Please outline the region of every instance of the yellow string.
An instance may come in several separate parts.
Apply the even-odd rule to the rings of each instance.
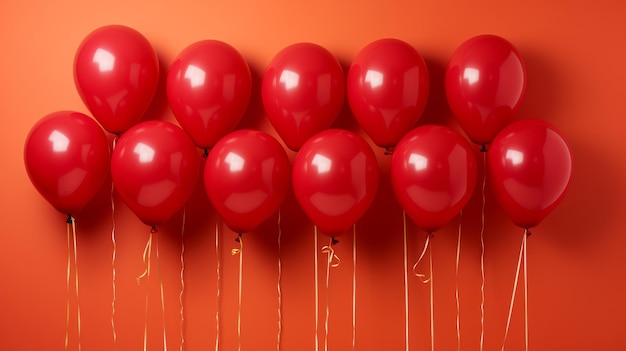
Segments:
[[[238,290],[238,304],[237,327],[238,351],[242,350],[241,349],[241,318],[242,296],[242,277],[243,255],[243,237],[241,233],[239,233],[237,240],[239,244],[239,248],[235,248],[231,249],[231,255],[239,255],[239,267]]]
[[[352,299],[352,350],[355,351],[356,331],[356,266],[357,262],[356,239],[356,223],[353,226],[353,248],[352,252],[353,256],[353,276]]]
[[[219,229],[218,220],[216,220],[215,227],[215,244],[216,262],[217,260],[216,269],[216,315],[215,313],[216,327],[215,351],[219,350],[220,323],[221,287],[221,259],[219,233]]]
[[[528,336],[528,292],[527,269],[527,238],[530,234],[527,228],[525,231],[523,238],[523,252],[524,268],[523,266],[524,272],[524,296],[525,308],[524,312],[525,332],[525,350],[528,351],[529,347]]]
[[[431,351],[434,351],[435,347],[434,346],[435,342],[434,333],[434,281],[433,270],[432,249],[432,245],[429,249],[429,269],[430,279],[429,277],[430,283],[430,319],[431,347]]]
[[[485,268],[484,264],[485,248],[484,238],[485,228],[485,211],[486,199],[485,194],[487,174],[486,163],[486,157],[487,153],[483,151],[483,172],[482,195],[481,225],[480,239],[481,247],[480,265],[481,269],[481,305],[480,303],[481,318],[480,350],[481,351],[483,350],[485,328],[484,324],[485,314]]]
[[[430,240],[432,236],[433,235],[429,233],[426,237],[426,240],[422,251],[418,259],[414,265],[413,268],[414,275],[419,278],[422,283],[426,284],[430,282],[432,278],[432,274],[430,277],[426,277],[426,275],[422,273],[417,273],[417,268],[423,259],[430,245]]]
[[[81,315],[79,293],[79,280],[77,259],[76,226],[74,217],[71,220],[72,225],[73,241],[74,260],[75,282],[75,289],[77,305],[77,332],[78,350],[81,351]]]
[[[525,232],[522,242],[518,259],[514,283],[512,295],[510,303],[505,331],[504,338],[502,345],[501,350],[504,351],[505,345],[509,330],[511,319],[517,288],[519,278],[520,268],[523,256],[526,238],[526,234]]]
[[[329,322],[329,311],[330,313],[329,304],[329,287],[330,269],[338,267],[340,263],[340,258],[336,255],[332,246],[334,243],[334,238],[331,237],[328,245],[322,247],[322,252],[328,255],[327,261],[325,285],[326,293],[325,323],[324,350],[327,351],[328,349]]]
[[[183,299],[185,287],[184,276],[185,265],[184,258],[185,249],[184,240],[184,236],[186,217],[186,209],[183,209],[182,221],[181,228],[181,253],[180,257],[181,267],[180,273],[181,289],[179,296],[180,312],[180,326],[179,324],[181,342],[179,348],[180,351],[184,349],[185,340],[184,335],[184,306]]]
[[[65,345],[65,350],[68,351],[69,337],[70,310],[70,286],[71,264],[71,257],[72,253],[71,242],[71,226],[70,222],[72,217],[69,217],[66,225],[67,229],[67,247],[68,251],[67,261],[66,284],[67,297],[66,308],[66,322]]]
[[[157,265],[157,269],[159,280],[160,290],[161,308],[162,312],[163,334],[163,351],[167,351],[166,325],[165,311],[164,292],[164,288],[162,276],[161,271],[160,257],[159,242],[159,237],[157,234],[156,241],[156,251]]]
[[[455,271],[455,290],[456,312],[456,321],[457,343],[457,351],[460,351],[461,347],[460,321],[460,310],[459,287],[459,271],[460,255],[461,247],[462,225],[462,211],[460,211],[459,216],[459,220],[457,242],[456,254]]]
[[[318,230],[316,225],[314,225],[314,248],[315,246],[314,255],[314,264],[315,286],[315,351],[319,351],[319,285],[318,281],[319,277],[318,266]]]
[[[111,210],[112,228],[111,232],[112,252],[112,258],[111,262],[112,270],[112,291],[111,314],[111,324],[113,336],[114,350],[117,350],[117,336],[115,324],[116,302],[116,269],[115,265],[117,248],[115,234],[115,215],[114,192],[114,185],[112,182],[111,187]],[[113,149],[115,148],[116,142],[116,137],[113,141]]]
[[[404,282],[405,316],[405,351],[409,351],[409,311],[408,288],[408,264],[407,241],[407,228],[406,213],[407,212],[403,211],[403,250],[404,272]]]
[[[282,234],[281,227],[281,212],[279,208],[278,213],[278,224],[277,222],[278,230],[277,244],[278,250],[278,266],[277,289],[278,304],[277,313],[278,317],[277,342],[277,351],[280,351],[282,330],[282,292],[281,283],[282,273],[281,250],[281,238]]]
[[[145,276],[147,279],[147,284],[148,286],[146,292],[145,304],[144,319],[144,327],[143,346],[143,350],[147,351],[147,333],[148,315],[149,293],[149,289],[151,266],[151,258],[152,244],[154,229],[150,233],[142,257],[145,268],[146,267],[143,273],[137,277],[137,282],[139,286],[141,281]]]

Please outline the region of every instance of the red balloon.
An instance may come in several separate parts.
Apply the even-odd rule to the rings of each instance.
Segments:
[[[140,120],[151,102],[157,89],[159,73],[158,59],[155,51],[148,40],[134,29],[119,25],[110,25],[96,29],[84,38],[76,53],[74,61],[74,81],[80,96],[87,107],[104,128],[111,133],[119,134],[125,131]]]
[[[553,126],[545,122],[537,120],[523,120],[514,123],[502,130],[494,140],[488,153],[488,165],[492,188],[497,199],[505,211],[516,225],[527,229],[537,225],[561,202],[570,184],[572,173],[572,153],[570,147],[560,132]]]
[[[227,135],[218,142],[208,155],[204,170],[204,179],[205,189],[211,202],[228,226],[234,231],[239,233],[250,232],[260,225],[276,211],[286,197],[290,184],[290,169],[288,157],[285,151],[278,141],[268,134],[260,131],[252,130],[238,130]]]
[[[246,61],[240,53],[233,47],[223,42],[215,40],[205,40],[194,43],[183,50],[174,61],[167,76],[167,97],[172,110],[177,120],[198,147],[206,149],[213,147],[219,139],[234,129],[241,119],[250,101],[252,83],[250,70]]]
[[[316,44],[308,43],[298,43],[287,47],[280,51],[271,61],[265,71],[262,82],[262,98],[264,107],[270,121],[281,138],[290,149],[297,151],[310,137],[319,132],[330,127],[337,117],[343,106],[345,91],[345,79],[343,71],[337,59],[326,49]]]
[[[27,172],[32,183],[42,196],[59,211],[65,214],[73,214],[80,211],[95,195],[101,187],[108,174],[110,155],[107,139],[101,127],[91,118],[79,112],[67,111],[59,111],[47,115],[34,125],[27,137],[24,149],[24,159]]]
[[[142,222],[150,226],[156,226],[165,222],[175,214],[187,201],[195,189],[200,172],[199,157],[195,146],[181,128],[171,123],[160,121],[146,121],[134,126],[121,136],[113,152],[111,162],[111,169],[112,177],[115,188],[123,200]]]
[[[490,143],[501,129],[511,123],[515,114],[519,109],[526,90],[526,72],[525,65],[519,52],[511,43],[500,37],[493,35],[480,35],[472,38],[463,43],[453,54],[446,69],[445,78],[445,90],[450,107],[459,123],[473,143],[484,145]]]
[[[391,179],[394,192],[401,205],[417,227],[431,233],[441,228],[460,212],[470,199],[475,186],[477,174],[475,157],[469,144],[459,133],[447,127],[435,125],[425,125],[416,128],[403,137],[395,149],[392,157],[391,168]]]
[[[379,171],[375,154],[365,140],[353,132],[337,129],[329,129],[315,135],[304,144],[295,158],[292,175],[294,191],[299,204],[307,215],[323,234],[334,236],[338,236],[346,231],[359,220],[369,207],[375,198],[379,182]]]
[[[347,90],[348,102],[355,117],[362,128],[379,147],[393,147],[409,131],[413,128],[423,113],[428,97],[430,84],[428,71],[425,61],[415,48],[403,41],[396,39],[382,39],[373,42],[364,47],[356,56],[349,70],[347,80]]]

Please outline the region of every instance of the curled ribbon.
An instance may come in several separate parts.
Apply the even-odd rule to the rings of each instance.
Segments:
[[[417,268],[421,262],[424,257],[426,252],[429,248],[430,240],[433,236],[430,232],[426,238],[426,240],[422,251],[421,254],[416,262],[413,267],[413,271],[415,276],[419,278],[422,283],[426,284],[430,282],[432,278],[432,275],[428,277],[427,278],[426,274],[420,273],[417,272]]]
[[[336,255],[334,250],[332,246],[338,243],[338,242],[335,238],[331,237],[329,245],[322,246],[321,252],[328,255],[328,260],[330,267],[335,268],[339,266],[341,261],[339,257]]]
[[[237,255],[241,253],[243,249],[243,246],[242,233],[239,233],[237,238],[234,240],[239,243],[239,248],[235,248],[231,249],[231,255]]]

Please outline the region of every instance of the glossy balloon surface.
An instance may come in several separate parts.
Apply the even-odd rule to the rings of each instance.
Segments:
[[[65,214],[76,214],[93,198],[100,188],[108,175],[109,169],[110,152],[105,134],[99,125],[91,118],[79,112],[67,111],[59,111],[47,115],[34,125],[27,137],[24,148],[24,156],[25,164],[30,180],[42,196],[59,211]]]
[[[403,138],[395,149],[392,157],[391,172],[393,190],[399,202],[409,216],[418,227],[428,232],[432,232],[441,228],[458,214],[468,202],[474,190],[477,174],[475,157],[469,144],[459,133],[447,127],[434,125],[426,125],[415,128]]]
[[[111,162],[111,170],[113,182],[116,190],[122,199],[141,221],[150,226],[154,226],[164,223],[183,207],[196,187],[200,171],[199,156],[194,145],[182,129],[171,123],[160,121],[147,121],[135,125],[121,136],[113,152]]]
[[[523,120],[512,124],[499,133],[488,152],[488,162],[490,179],[493,191],[499,203],[515,224],[524,228],[531,228],[540,223],[562,200],[569,186],[572,175],[572,152],[569,145],[563,136],[554,126],[539,120]]]
[[[280,143],[270,135],[264,132],[253,130],[240,130],[231,133],[222,138],[209,153],[204,170],[204,179],[205,189],[213,205],[229,227],[234,231],[239,233],[250,232],[260,225],[277,210],[287,195],[290,185],[290,167],[287,155]]]
[[[367,210],[375,198],[379,181],[379,171],[376,157],[369,145],[357,134],[345,130],[335,129],[329,129],[317,134],[305,143],[296,157],[293,168],[293,184],[296,197],[303,210],[322,233],[333,236],[339,235],[350,229]]]
[[[131,28],[120,25],[108,25],[97,29],[86,36],[77,50],[74,61],[74,82],[81,98],[96,120],[108,131],[115,134],[120,134],[141,120],[152,100],[157,88],[159,76],[159,67],[157,55],[149,41],[139,32]]]
[[[212,147],[222,137],[233,130],[244,115],[250,99],[252,86],[251,73],[246,61],[238,51],[227,43],[215,40],[204,40],[192,44],[183,50],[173,62],[167,77],[167,97],[172,110],[179,123],[198,147],[207,149]]]
[[[364,47],[357,55],[351,65],[347,79],[347,94],[350,107],[359,124],[370,137],[378,146],[387,147],[395,146],[402,137],[415,126],[424,111],[428,98],[430,85],[428,69],[424,60],[416,49],[404,41],[389,38],[375,41]]]
[[[498,36],[492,35],[481,35],[469,39],[457,48],[453,54],[446,69],[445,78],[445,91],[450,108],[461,126],[472,141],[477,144],[489,144],[499,131],[507,125],[511,123],[523,100],[525,94],[527,77],[525,65],[519,52],[510,42]]]
[[[316,44],[310,43],[296,43],[285,48],[275,55],[265,70],[262,83],[262,99],[264,107],[269,119],[281,138],[290,149],[297,151],[310,137],[319,132],[330,127],[337,117],[343,105],[345,97],[345,79],[343,71],[337,59],[326,49]]]

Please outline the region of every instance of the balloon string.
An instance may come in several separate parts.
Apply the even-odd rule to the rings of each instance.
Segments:
[[[326,272],[325,286],[326,292],[325,325],[324,350],[327,351],[328,349],[329,323],[329,287],[330,269],[338,267],[340,263],[340,258],[336,255],[332,246],[335,242],[335,238],[331,237],[328,245],[322,247],[322,252],[328,255],[327,261]]]
[[[231,255],[239,255],[239,265],[238,288],[238,303],[237,326],[238,351],[242,350],[241,349],[241,318],[242,296],[242,279],[243,257],[243,240],[242,233],[239,233],[236,240],[239,244],[239,248],[235,248],[231,249]]]
[[[431,351],[435,350],[434,343],[435,345],[434,330],[434,282],[433,269],[432,250],[432,246],[430,246],[429,251],[429,269],[430,279],[429,277],[430,283],[430,323]]]
[[[183,300],[185,288],[184,275],[185,266],[184,257],[185,250],[184,239],[184,234],[186,218],[186,209],[183,209],[182,221],[181,228],[181,253],[180,257],[181,267],[180,274],[181,290],[179,295],[180,313],[180,326],[179,324],[181,342],[180,345],[179,350],[182,351],[184,348],[185,341],[184,336],[184,305]]]
[[[524,312],[525,332],[525,350],[528,351],[529,347],[528,336],[529,335],[528,328],[528,298],[527,263],[527,238],[530,234],[529,229],[525,229],[523,240],[523,252],[524,268],[523,266],[524,272],[524,296],[525,308]]]
[[[319,286],[318,279],[319,275],[318,268],[318,230],[316,225],[314,225],[314,245],[315,249],[314,262],[315,287],[315,351],[319,351]]]
[[[151,267],[151,257],[153,234],[156,230],[153,228],[150,233],[142,257],[145,268],[146,267],[143,273],[137,277],[138,286],[144,277],[147,278],[148,289],[149,288]],[[147,290],[145,299],[144,322],[143,350],[147,351],[147,338],[148,316],[149,290]]]
[[[352,249],[353,259],[353,268],[352,305],[352,350],[355,351],[356,331],[356,268],[357,262],[356,239],[356,223],[353,226],[353,245]]]
[[[278,306],[277,309],[278,322],[277,329],[277,351],[280,351],[282,331],[282,290],[281,285],[282,273],[281,250],[281,238],[282,234],[281,227],[281,212],[279,208],[278,213],[278,224],[277,222],[278,230],[277,244],[278,252],[278,266],[277,289]]]
[[[511,319],[517,288],[519,278],[521,262],[522,262],[525,245],[526,238],[527,234],[525,232],[520,249],[520,253],[519,253],[515,278],[512,295],[510,303],[505,332],[501,350],[503,351],[505,347],[506,340],[508,335]]]
[[[461,247],[462,225],[462,211],[460,211],[459,216],[459,220],[457,242],[456,254],[455,269],[455,290],[456,312],[456,321],[457,343],[457,351],[460,351],[461,347],[460,321],[460,309],[459,286],[459,271],[460,255]]]
[[[422,273],[417,273],[417,268],[425,256],[426,253],[430,245],[430,240],[432,236],[433,235],[429,233],[426,237],[426,240],[422,251],[418,259],[414,265],[413,268],[414,275],[419,278],[422,283],[426,284],[430,282],[432,278],[432,274],[430,277],[426,277],[426,275]]]
[[[66,309],[66,322],[65,345],[65,350],[68,351],[69,337],[70,311],[70,286],[71,264],[71,231],[71,216],[68,216],[67,225],[66,224],[67,230],[67,249],[68,254],[67,259],[66,285],[67,296]]]
[[[117,247],[115,235],[116,226],[115,225],[115,214],[114,191],[114,185],[112,182],[111,187],[111,210],[112,228],[111,232],[112,252],[112,258],[111,262],[112,270],[112,291],[111,314],[111,324],[113,337],[114,349],[117,350],[117,336],[115,323],[116,303],[116,267],[115,265],[117,253]],[[116,137],[113,141],[113,149],[115,148],[116,142]]]
[[[221,255],[220,250],[219,229],[218,220],[216,220],[215,227],[215,244],[216,262],[217,260],[216,269],[216,312],[215,316],[216,326],[215,351],[219,350],[220,323],[221,287]]]
[[[409,351],[409,315],[408,286],[408,264],[407,241],[407,228],[406,213],[407,212],[403,211],[403,250],[404,272],[404,291],[405,313],[405,351]]]
[[[77,332],[78,350],[81,351],[81,313],[80,309],[79,288],[79,279],[77,259],[76,224],[73,217],[71,222],[72,226],[73,240],[74,262],[75,280],[75,289],[77,305]]]
[[[481,318],[480,350],[481,351],[483,350],[484,338],[485,327],[484,323],[485,317],[485,267],[484,263],[485,249],[484,237],[485,231],[485,212],[486,200],[485,193],[487,176],[486,163],[486,155],[487,155],[485,146],[483,145],[484,152],[483,153],[483,171],[482,194],[481,224],[480,240],[481,246],[480,264],[481,270],[481,305],[480,303]]]
[[[161,271],[160,257],[159,242],[159,235],[156,238],[156,247],[157,269],[159,279],[160,289],[161,308],[162,312],[163,332],[163,351],[167,351],[166,325],[165,311],[164,290],[164,286]]]

